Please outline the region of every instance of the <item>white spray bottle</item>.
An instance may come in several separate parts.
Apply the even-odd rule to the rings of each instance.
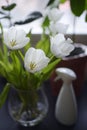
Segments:
[[[55,107],[55,116],[57,120],[61,123],[65,125],[74,125],[72,124],[76,123],[77,117],[77,106],[75,94],[73,89],[72,80],[75,80],[76,79],[76,75],[74,71],[68,68],[60,67],[62,68],[58,68],[57,67],[56,72],[58,75],[55,80],[55,81],[59,79],[62,79],[63,80],[63,84],[60,91],[58,96],[57,99]]]

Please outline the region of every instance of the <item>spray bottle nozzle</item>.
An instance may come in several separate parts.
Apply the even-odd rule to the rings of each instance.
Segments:
[[[74,71],[71,69],[63,67],[59,67],[61,68],[57,68],[56,71],[56,72],[58,76],[53,80],[56,81],[60,79],[64,80],[62,81],[67,80],[75,80],[76,79],[76,75]]]

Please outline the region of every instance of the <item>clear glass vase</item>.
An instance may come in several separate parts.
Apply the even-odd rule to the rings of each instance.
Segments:
[[[45,93],[43,87],[39,88],[41,89],[36,90],[32,89],[34,90],[20,90],[13,88],[12,88],[9,96],[8,105],[9,112],[11,116],[13,119],[14,120],[18,122],[23,126],[32,126],[36,125],[44,119],[48,111],[48,101]]]

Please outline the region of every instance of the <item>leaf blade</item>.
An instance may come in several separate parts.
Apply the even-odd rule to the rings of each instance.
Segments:
[[[20,25],[29,23],[43,16],[42,15],[41,13],[36,11],[37,12],[34,12],[27,16],[29,17],[27,18],[23,21],[19,21],[14,23],[15,24]]]
[[[16,7],[16,3],[13,3],[7,6],[2,6],[2,9],[5,11],[10,11]]]
[[[70,3],[71,9],[74,14],[74,15],[79,16],[82,14],[85,9],[85,0],[70,0]]]
[[[11,84],[7,83],[4,88],[1,94],[0,95],[0,108],[1,108],[5,101],[6,101],[10,87],[10,85]]]

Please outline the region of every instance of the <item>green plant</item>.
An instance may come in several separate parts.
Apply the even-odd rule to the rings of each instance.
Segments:
[[[55,6],[57,6],[61,3],[63,3],[67,1],[70,1],[70,6],[71,10],[74,15],[80,17],[78,16],[82,16],[81,15],[85,10],[87,13],[87,0],[49,0],[47,7],[48,5],[52,5],[55,1],[59,4]],[[86,12],[85,20],[87,21],[87,14]]]
[[[30,32],[26,34],[24,30],[16,28],[17,27],[13,26],[7,29],[6,31],[4,30],[3,29],[2,25],[0,25],[2,34],[1,35],[2,44],[2,48],[0,48],[0,75],[6,79],[7,81],[7,83],[3,89],[2,93],[0,95],[0,107],[2,106],[6,99],[9,91],[12,85],[17,89],[21,90],[32,91],[30,90],[34,91],[38,89],[45,80],[49,79],[50,76],[55,68],[56,65],[60,62],[63,57],[67,56],[73,51],[74,47],[73,42],[70,38],[66,39],[63,33],[65,33],[67,29],[67,26],[60,23],[59,22],[63,14],[64,13],[60,12],[57,8],[50,9],[50,7],[47,11],[47,12],[44,17],[42,24],[42,28],[43,32],[40,41],[35,44],[35,47],[32,47],[31,38],[32,33]],[[48,30],[48,34],[47,35],[46,30]],[[25,99],[22,100],[25,102]],[[21,97],[24,98],[24,97],[25,96]]]

